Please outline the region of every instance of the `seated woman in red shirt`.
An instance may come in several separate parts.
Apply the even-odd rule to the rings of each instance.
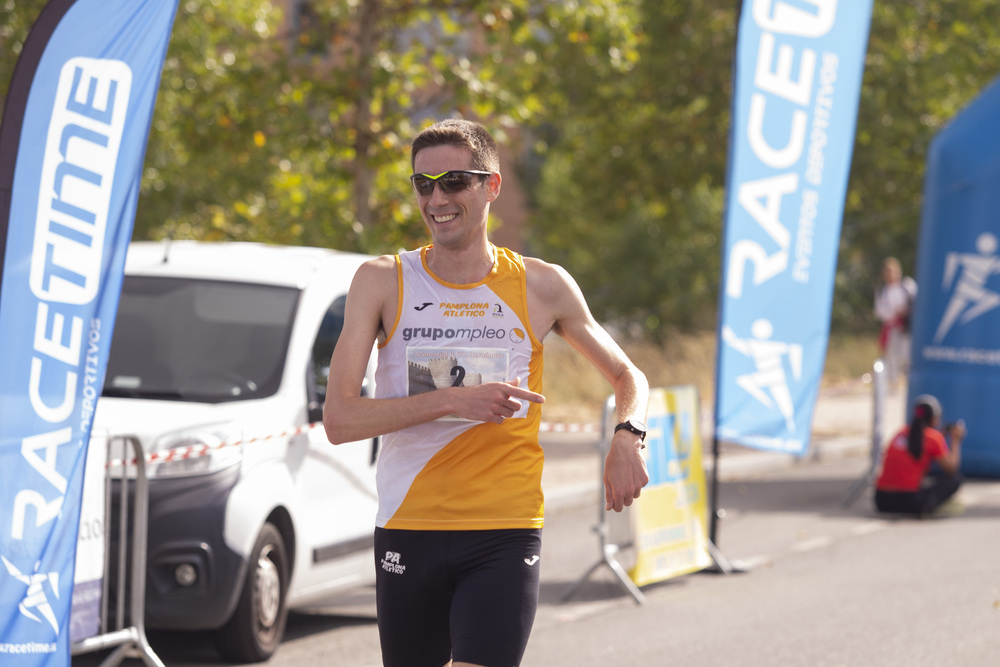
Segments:
[[[922,395],[916,398],[911,422],[895,435],[885,453],[881,473],[876,483],[875,504],[878,511],[922,515],[931,513],[957,492],[962,480],[959,472],[962,440],[966,434],[964,424],[960,421],[946,428],[952,446],[950,450],[943,434],[937,429],[942,413],[940,404],[934,396]],[[926,476],[931,465],[936,462],[944,474],[931,478]]]

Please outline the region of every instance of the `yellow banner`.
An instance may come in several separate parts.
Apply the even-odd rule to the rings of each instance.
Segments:
[[[706,488],[702,459],[699,395],[694,385],[651,389],[647,419],[646,460],[651,480],[631,509],[636,550],[636,561],[628,576],[639,586],[707,568],[713,561],[708,551]]]

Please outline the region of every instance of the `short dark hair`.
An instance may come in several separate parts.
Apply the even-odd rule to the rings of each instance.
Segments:
[[[461,119],[446,119],[429,126],[417,135],[412,144],[411,151],[411,168],[415,162],[416,155],[423,149],[441,145],[452,145],[469,149],[472,155],[471,169],[494,172],[499,172],[500,162],[496,142],[487,130],[477,122]]]

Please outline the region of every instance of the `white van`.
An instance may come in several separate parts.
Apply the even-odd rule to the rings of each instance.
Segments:
[[[240,243],[177,242],[134,242],[130,246],[102,397],[98,403],[93,430],[138,437],[148,457],[149,501],[145,623],[148,628],[216,631],[223,657],[236,662],[265,661],[281,642],[288,608],[313,603],[337,591],[374,581],[373,530],[377,503],[374,472],[379,440],[332,446],[320,424],[330,358],[343,325],[343,304],[356,269],[368,256],[323,249]],[[373,382],[374,356],[367,379]]]

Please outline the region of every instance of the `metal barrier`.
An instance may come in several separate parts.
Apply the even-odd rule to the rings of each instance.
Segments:
[[[112,460],[111,449],[114,442],[122,443],[123,456],[126,445],[130,445],[134,456],[135,474],[131,540],[129,536],[129,481],[127,473],[130,466],[116,466],[120,472],[116,477],[110,465],[105,476],[105,524],[104,537],[105,553],[101,605],[100,634],[73,643],[70,654],[77,655],[117,647],[101,663],[101,667],[117,665],[127,658],[139,658],[150,667],[165,667],[147,641],[144,624],[148,518],[148,488],[145,469],[145,458],[141,444],[136,436],[127,435],[109,437],[107,441],[108,461]],[[118,535],[116,571],[111,573],[113,484],[119,482]],[[112,576],[115,584],[114,628],[109,628],[110,596]],[[128,616],[130,622],[126,628],[126,590],[130,590]],[[127,565],[129,542],[132,546],[130,569]]]
[[[563,593],[562,602],[567,601],[592,574],[602,567],[606,567],[611,570],[619,584],[629,593],[637,604],[644,604],[646,597],[618,559],[620,551],[636,547],[636,538],[631,524],[630,513],[636,505],[628,507],[621,513],[610,513],[606,511],[603,495],[598,502],[598,523],[592,529],[598,534],[600,555],[597,561],[573,584]],[[602,416],[601,427],[597,444],[601,466],[599,470],[599,478],[603,478],[603,463],[610,447],[613,434],[612,421],[616,416],[614,396],[610,396],[606,401]],[[706,539],[705,547],[717,573],[731,574],[739,570],[730,565],[711,539]],[[643,497],[635,502],[643,502]]]
[[[853,505],[863,492],[873,485],[879,468],[881,464],[882,446],[884,435],[884,416],[886,411],[887,391],[887,385],[885,367],[882,359],[877,359],[873,365],[872,377],[873,393],[873,416],[869,467],[861,478],[853,485],[843,503],[843,508],[848,508]]]
[[[563,594],[562,601],[567,601],[596,570],[603,566],[609,568],[622,586],[633,598],[638,605],[645,601],[645,596],[632,580],[616,556],[621,548],[632,547],[631,538],[623,544],[609,538],[610,528],[604,502],[598,502],[598,523],[592,528],[599,536],[600,559],[572,585]],[[614,414],[615,398],[612,396],[607,399],[603,412],[599,437],[596,444],[600,455],[599,460],[602,466],[610,445],[609,428],[609,416]]]

